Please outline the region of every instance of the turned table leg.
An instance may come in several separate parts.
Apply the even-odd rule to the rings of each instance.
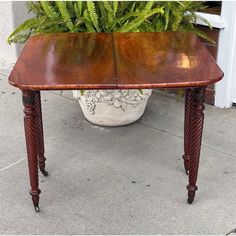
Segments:
[[[202,135],[204,118],[204,112],[203,114],[204,109],[205,93],[205,88],[195,88],[197,89],[193,89],[193,108],[191,117],[190,136],[190,142],[189,151],[190,155],[189,168],[189,183],[187,187],[188,193],[188,203],[192,203],[194,199],[196,190],[197,190],[197,184],[196,186],[197,179],[199,162],[201,146]]]
[[[41,102],[41,98],[40,91],[36,91],[35,94],[35,116],[37,132],[37,138],[38,154],[38,158],[39,166],[40,170],[44,176],[48,176],[48,172],[45,169],[45,163],[46,159],[44,155],[44,139],[43,128],[42,115]]]
[[[41,191],[38,187],[39,183],[38,178],[38,161],[37,140],[37,130],[35,116],[35,107],[34,109],[35,101],[35,93],[34,91],[26,90],[22,90],[22,96],[24,108],[24,119],[25,135],[27,152],[28,162],[29,173],[31,189],[30,192],[35,209],[38,213],[39,209],[39,195]]]
[[[184,160],[184,165],[186,174],[188,175],[189,167],[190,163],[190,142],[191,120],[191,116],[193,108],[193,90],[191,89],[186,89],[185,96],[185,109],[184,128],[184,154],[182,157]]]

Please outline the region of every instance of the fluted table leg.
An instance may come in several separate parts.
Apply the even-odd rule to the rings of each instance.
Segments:
[[[191,116],[193,108],[193,90],[191,89],[186,89],[185,96],[185,109],[184,128],[184,154],[182,157],[184,160],[184,165],[186,174],[188,175],[189,167],[190,163],[190,140],[191,122]]]
[[[44,176],[48,176],[48,172],[45,169],[45,163],[46,159],[44,155],[44,141],[43,126],[42,115],[41,102],[41,98],[40,91],[36,91],[35,94],[35,115],[37,131],[37,138],[38,152],[38,156],[39,166],[40,170]]]
[[[197,184],[196,186],[197,179],[199,162],[201,147],[202,136],[204,117],[204,112],[203,114],[204,109],[205,93],[205,88],[195,88],[197,89],[193,89],[193,107],[191,119],[190,138],[190,148],[189,153],[190,151],[189,179],[189,183],[187,187],[188,193],[188,203],[192,203],[194,199],[196,190],[197,190]]]
[[[25,134],[27,153],[28,161],[29,173],[31,189],[30,192],[35,209],[38,213],[39,209],[39,195],[41,191],[38,187],[39,183],[38,178],[38,164],[37,137],[37,130],[35,116],[35,92],[33,91],[27,90],[23,90],[22,92],[22,96],[24,108],[24,120]]]

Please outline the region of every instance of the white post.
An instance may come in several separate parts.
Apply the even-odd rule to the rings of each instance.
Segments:
[[[15,61],[16,59],[16,51],[15,46],[12,46],[7,43],[7,38],[13,29],[13,20],[12,2],[1,2],[1,9],[0,28],[0,32],[1,36],[0,41],[0,57],[1,63],[6,63],[10,62],[11,63]]]
[[[225,20],[226,24],[225,28],[220,31],[219,43],[218,52],[218,56],[217,61],[219,65],[224,72],[224,77],[221,81],[216,84],[215,91],[215,106],[222,108],[228,108],[232,106],[233,101],[236,97],[236,1],[222,1],[222,9],[221,16],[223,20]]]
[[[3,67],[8,64],[15,63],[16,60],[23,45],[19,45],[14,44],[10,45],[7,43],[7,39],[11,32],[25,20],[31,16],[27,11],[26,4],[25,2],[7,1],[2,1],[4,2],[0,2],[0,54],[0,66]]]

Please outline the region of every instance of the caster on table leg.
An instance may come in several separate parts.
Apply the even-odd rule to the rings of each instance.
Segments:
[[[39,194],[42,192],[40,191],[42,190],[38,189],[33,191],[31,189],[30,194],[32,197],[32,201],[36,212],[39,212],[40,211],[39,204]]]
[[[194,200],[195,196],[195,193],[197,190],[198,189],[196,185],[194,186],[189,186],[188,184],[187,188],[188,192],[188,197],[187,202],[190,204],[192,204]]]
[[[49,174],[48,171],[44,170],[41,170],[41,173],[46,177],[48,177]]]
[[[35,210],[37,213],[40,212],[40,209],[38,205],[36,205],[38,204],[34,205]]]
[[[45,169],[45,163],[46,159],[44,155],[40,155],[39,153],[38,160],[39,164],[39,168],[42,174],[46,177],[48,176],[48,173]]]
[[[187,204],[192,204],[194,200],[194,197],[188,197],[187,202],[189,203]]]

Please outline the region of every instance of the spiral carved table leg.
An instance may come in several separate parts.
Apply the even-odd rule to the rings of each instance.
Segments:
[[[196,184],[197,180],[199,162],[201,146],[202,135],[204,119],[204,112],[203,114],[204,109],[205,93],[205,88],[197,88],[193,90],[193,106],[191,127],[190,136],[190,156],[189,177],[189,185],[187,186],[188,194],[188,203],[192,203],[194,199],[197,188]]]
[[[38,212],[39,210],[39,195],[41,191],[38,187],[38,161],[37,156],[38,158],[37,143],[37,131],[35,119],[35,111],[34,107],[35,101],[35,92],[28,90],[23,90],[22,92],[22,96],[24,108],[24,120],[25,134],[27,153],[28,161],[29,173],[31,189],[30,194],[31,194],[33,203],[36,211]]]
[[[35,94],[35,115],[37,131],[37,140],[38,152],[38,156],[39,166],[40,170],[44,176],[48,176],[48,172],[45,169],[45,163],[46,159],[44,155],[44,141],[43,126],[42,117],[41,102],[41,98],[40,91],[36,91]]]
[[[191,120],[191,116],[193,108],[193,90],[191,89],[186,89],[185,98],[185,109],[184,128],[184,154],[182,157],[184,160],[184,165],[187,176],[188,174],[190,162],[190,142]]]

